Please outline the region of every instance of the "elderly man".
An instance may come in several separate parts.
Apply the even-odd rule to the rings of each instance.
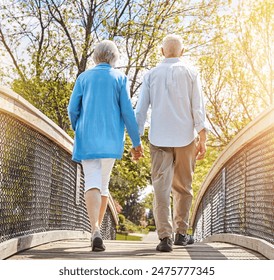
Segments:
[[[151,105],[151,120],[149,136],[151,157],[152,161],[152,182],[154,189],[153,211],[158,235],[160,242],[156,249],[160,251],[168,252],[173,250],[173,245],[172,236],[175,231],[175,239],[174,244],[183,246],[194,243],[193,237],[187,234],[189,215],[193,197],[192,188],[192,177],[196,159],[203,159],[206,152],[206,123],[204,103],[198,73],[179,59],[183,53],[183,48],[181,38],[176,35],[169,35],[164,38],[162,48],[162,53],[165,58],[158,66],[150,70],[144,77],[140,95],[136,109],[136,117],[140,134],[143,135],[146,118],[149,105]],[[170,200],[171,190],[173,197],[173,225],[172,223],[170,207]]]
[[[130,99],[128,78],[118,70],[113,68],[119,57],[119,53],[116,46],[112,41],[104,40],[95,47],[93,58],[96,64],[95,67],[84,72],[77,78],[70,100],[68,108],[68,112],[72,127],[75,131],[75,136],[73,152],[73,160],[82,163],[85,181],[85,198],[87,210],[92,230],[92,241],[91,245],[93,251],[103,251],[105,248],[100,231],[100,226],[106,210],[109,192],[108,187],[110,176],[115,160],[122,157],[124,146],[124,128],[126,127],[133,144],[134,150],[141,157],[142,151],[138,128],[134,113]]]

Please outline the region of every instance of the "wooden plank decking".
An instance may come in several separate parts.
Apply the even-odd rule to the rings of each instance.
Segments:
[[[149,235],[142,240],[144,241],[127,241],[107,240],[104,242],[107,249],[103,252],[91,252],[90,241],[87,239],[81,239],[63,240],[45,244],[26,250],[8,258],[11,260],[55,260],[59,259],[66,260],[97,260],[99,259],[112,260],[149,259],[147,260],[168,259],[199,260],[261,260],[266,258],[258,253],[248,249],[231,244],[215,242],[209,243],[196,243],[186,246],[187,247],[175,246],[173,252],[167,253],[155,251],[158,241],[154,235]]]

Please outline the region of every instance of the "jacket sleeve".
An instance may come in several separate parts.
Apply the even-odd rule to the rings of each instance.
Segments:
[[[68,114],[72,127],[72,128],[75,132],[77,121],[81,112],[82,94],[83,94],[82,89],[81,83],[79,77],[78,78],[74,86],[73,91],[71,95],[68,107]]]
[[[120,98],[120,103],[121,113],[128,133],[131,139],[134,148],[135,147],[141,145],[141,142],[138,130],[138,127],[132,105],[130,97],[129,83],[127,78],[126,76],[123,80],[121,89]]]

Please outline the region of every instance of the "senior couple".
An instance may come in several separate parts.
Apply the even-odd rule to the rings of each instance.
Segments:
[[[206,124],[204,103],[198,73],[179,59],[184,52],[181,37],[177,35],[168,35],[163,39],[162,52],[164,59],[158,66],[150,70],[144,77],[135,113],[131,104],[128,79],[125,74],[114,68],[119,56],[118,49],[112,41],[104,40],[95,47],[93,57],[96,66],[84,72],[77,78],[70,100],[68,108],[69,117],[75,134],[73,154],[73,160],[82,163],[85,181],[85,200],[92,231],[91,246],[93,251],[104,251],[105,247],[100,232],[100,228],[107,206],[109,191],[108,187],[111,173],[115,160],[122,157],[124,146],[124,132],[125,126],[132,142],[132,158],[137,160],[144,155],[140,137],[144,134],[144,128],[149,106],[151,106],[151,117],[149,137],[152,166],[151,174],[154,191],[153,211],[158,235],[160,242],[155,250],[166,252],[172,251],[174,245],[185,246],[194,242],[193,237],[187,234],[189,215],[192,199],[192,178],[196,160],[204,158],[206,150]],[[170,198],[171,192],[173,197],[173,219],[171,215]],[[173,241],[173,232],[175,236]]]

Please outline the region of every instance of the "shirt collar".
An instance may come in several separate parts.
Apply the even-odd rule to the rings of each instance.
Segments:
[[[179,59],[181,58],[176,57],[172,58],[174,57],[170,58],[166,58],[161,62],[164,63],[174,63],[182,61]]]

